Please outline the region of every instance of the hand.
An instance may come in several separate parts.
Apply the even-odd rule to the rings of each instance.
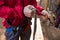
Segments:
[[[54,23],[54,19],[52,15],[45,10],[44,10],[41,12],[48,21],[48,18],[50,22],[53,23]]]
[[[30,17],[33,16],[35,10],[33,9],[35,9],[34,6],[30,5],[26,6],[24,8],[24,14],[26,17]]]

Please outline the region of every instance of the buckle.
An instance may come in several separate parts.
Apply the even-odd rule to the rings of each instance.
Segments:
[[[19,30],[19,26],[15,29],[18,31]]]

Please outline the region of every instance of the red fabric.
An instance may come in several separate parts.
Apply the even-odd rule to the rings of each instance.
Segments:
[[[0,0],[0,5],[3,5],[4,3],[4,1],[2,0]]]
[[[41,14],[41,11],[44,10],[41,6],[38,5],[36,8],[37,10],[37,15],[43,15],[43,16],[45,15]]]
[[[24,1],[23,0],[6,0],[4,1],[4,0],[0,0],[0,17],[5,18],[5,19],[11,20],[13,16],[14,17],[14,22],[12,24],[14,26],[18,25],[20,23],[23,21],[24,18],[24,15],[23,15],[22,10],[23,10],[23,7],[27,6],[27,5],[32,5],[35,6],[37,10],[39,10],[39,11],[37,11],[37,14],[40,15],[40,13],[43,9],[42,7],[39,6],[37,6],[36,0],[24,0]],[[6,21],[3,22],[3,24],[6,28],[9,27],[8,24],[6,23]],[[30,26],[27,26],[27,28],[26,29],[28,29]],[[3,5],[2,7],[1,5]],[[39,12],[39,11],[41,11]]]

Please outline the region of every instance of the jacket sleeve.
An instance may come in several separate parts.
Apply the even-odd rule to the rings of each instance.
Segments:
[[[5,4],[3,0],[0,0],[0,17],[5,18],[9,15],[8,14],[12,12],[12,8],[5,6],[3,5]]]
[[[38,16],[39,15],[44,15],[40,13],[43,11],[41,10],[43,10],[45,9],[38,5],[37,4],[36,0],[34,0],[32,1],[35,8],[36,8]]]
[[[43,15],[44,16],[41,12],[45,9],[38,5],[36,7],[37,11],[36,9],[38,15]]]

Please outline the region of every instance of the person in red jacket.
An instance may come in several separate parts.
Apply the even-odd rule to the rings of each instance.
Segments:
[[[0,0],[0,17],[6,19],[2,22],[3,24],[6,29],[5,36],[6,36],[6,40],[19,40],[19,35],[21,38],[21,40],[30,40],[31,30],[31,26],[30,28],[31,22],[30,23],[31,17],[34,11],[28,8],[32,7],[34,9],[38,9],[36,11],[37,13],[36,14],[40,16],[42,14],[43,15],[48,14],[46,15],[50,16],[47,11],[46,11],[40,6],[38,6],[36,0]],[[37,11],[38,10],[40,11]]]

